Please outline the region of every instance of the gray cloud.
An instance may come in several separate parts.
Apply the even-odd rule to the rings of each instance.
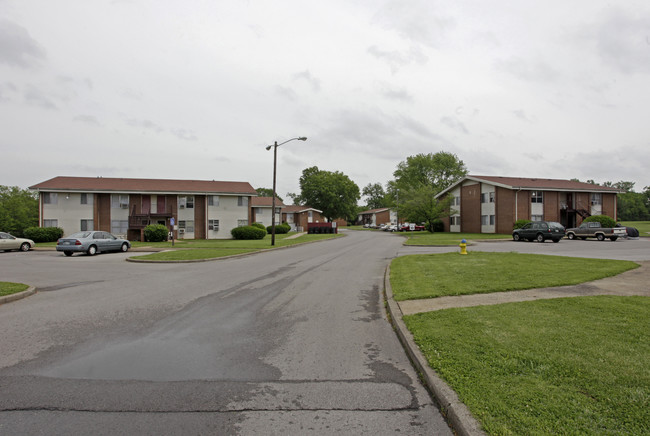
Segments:
[[[8,102],[13,101],[12,96],[18,93],[18,89],[14,84],[10,82],[6,82],[4,83],[0,83],[0,102]]]
[[[517,56],[513,56],[507,59],[500,59],[496,61],[497,69],[504,71],[524,81],[545,83],[558,81],[562,76],[558,70],[542,60],[528,60]]]
[[[96,117],[89,115],[78,115],[73,118],[73,121],[78,122],[79,122],[90,125],[99,126],[100,124]]]
[[[126,123],[130,126],[146,130],[150,130],[156,133],[160,133],[164,131],[164,129],[156,124],[149,120],[127,119]]]
[[[298,98],[297,94],[292,88],[281,86],[276,86],[276,93],[284,98],[289,99],[287,100],[293,101],[297,99]]]
[[[382,50],[378,46],[374,45],[368,48],[368,53],[380,60],[384,61],[389,65],[392,72],[395,73],[402,67],[412,64],[418,64],[422,65],[428,63],[428,57],[417,47],[413,46],[407,51],[400,51],[394,50],[390,51]]]
[[[408,92],[406,88],[403,87],[398,89],[396,88],[392,88],[388,86],[384,86],[380,91],[383,96],[389,99],[394,100],[407,102],[411,102],[414,100],[412,95]]]
[[[183,140],[190,141],[197,141],[198,137],[192,131],[183,129],[172,129],[172,133],[179,138]]]
[[[293,81],[299,81],[303,80],[307,82],[315,93],[320,91],[320,80],[316,78],[307,70],[293,75]]]
[[[0,18],[0,63],[4,63],[13,66],[24,68],[31,68],[37,66],[39,61],[43,60],[46,56],[45,51],[29,34],[25,28],[5,19]]]
[[[40,107],[46,109],[50,110],[54,110],[58,109],[58,108],[51,98],[51,97],[41,90],[36,87],[29,85],[24,93],[24,99],[27,104]]]
[[[603,17],[601,23],[594,29],[598,53],[605,63],[627,74],[638,73],[650,73],[650,13],[639,14],[621,10],[614,6]]]
[[[455,117],[451,117],[445,116],[440,119],[440,122],[450,128],[461,133],[468,134],[469,132],[465,125],[459,120]]]
[[[516,109],[518,110],[513,110],[512,113],[519,119],[529,123],[533,123],[537,121],[536,117],[532,117],[527,115],[525,111],[522,109]]]

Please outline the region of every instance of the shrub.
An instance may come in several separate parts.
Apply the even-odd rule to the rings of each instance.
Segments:
[[[615,220],[608,216],[604,215],[593,215],[583,220],[583,222],[598,222],[600,223],[602,227],[610,228],[615,227],[616,223]]]
[[[285,234],[289,232],[291,228],[289,224],[285,223],[281,223],[283,224],[276,225],[275,228],[275,233],[278,234]],[[272,233],[272,226],[267,226],[266,229],[267,233],[270,234]]]
[[[266,228],[262,223],[256,222],[254,223],[252,223],[251,226],[259,228],[264,230]]]
[[[266,235],[266,231],[255,226],[245,226],[233,228],[231,231],[231,235],[232,235],[234,239],[244,240],[263,239]]]
[[[513,230],[516,229],[522,228],[525,225],[531,222],[531,220],[525,219],[520,219],[516,221],[513,226]]]
[[[444,224],[442,220],[438,219],[437,219],[433,221],[432,222],[429,229],[428,229],[431,233],[440,232],[444,232]]]
[[[62,237],[64,232],[62,228],[56,227],[31,227],[25,229],[23,233],[25,238],[33,240],[35,242],[54,242]]]
[[[150,242],[159,242],[166,241],[168,237],[168,230],[166,226],[161,224],[150,224],[145,227],[144,232],[144,237],[145,241]]]

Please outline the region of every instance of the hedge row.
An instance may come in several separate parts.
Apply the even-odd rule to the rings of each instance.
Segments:
[[[289,224],[285,223],[274,226],[276,227],[275,228],[275,233],[278,234],[285,234],[289,232],[291,228]],[[272,226],[269,226],[265,228],[268,234],[272,234]]]
[[[23,233],[25,238],[33,240],[35,242],[54,242],[62,237],[64,232],[62,228],[56,227],[30,227],[25,229]]]
[[[266,231],[262,228],[256,226],[250,225],[248,226],[236,227],[231,230],[231,234],[234,239],[242,240],[246,240],[263,239],[266,235]]]

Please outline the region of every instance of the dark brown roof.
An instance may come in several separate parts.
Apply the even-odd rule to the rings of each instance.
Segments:
[[[595,192],[599,191],[614,192],[618,192],[618,189],[610,187],[605,187],[598,185],[588,183],[569,180],[557,179],[533,178],[504,177],[494,176],[487,176],[469,175],[468,179],[479,179],[487,181],[491,183],[505,185],[512,188],[537,189],[544,190],[544,189],[559,190],[575,190]]]
[[[75,177],[59,176],[32,186],[29,189],[48,191],[64,191],[109,192],[134,192],[187,193],[233,194],[256,195],[255,189],[247,182],[213,181],[189,180],[155,179],[84,177]]]
[[[273,198],[271,197],[253,197],[251,200],[251,206],[258,207],[272,207],[272,202]],[[276,208],[278,207],[282,207],[285,205],[284,204],[281,200],[276,197]]]

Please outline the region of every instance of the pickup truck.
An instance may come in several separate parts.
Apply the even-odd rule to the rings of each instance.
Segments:
[[[570,228],[566,230],[566,237],[571,240],[578,238],[584,239],[596,237],[600,242],[608,238],[612,241],[616,241],[620,237],[624,237],[627,235],[625,227],[618,227],[612,228],[602,227],[599,222],[589,222],[583,223],[577,228]]]

